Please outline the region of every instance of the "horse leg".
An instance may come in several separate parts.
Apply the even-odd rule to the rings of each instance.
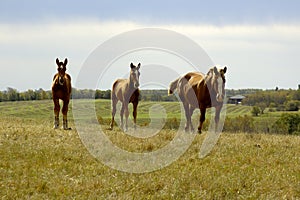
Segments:
[[[71,128],[68,128],[68,124],[67,117],[68,108],[69,100],[64,100],[63,103],[62,111],[63,115],[63,128],[64,130],[68,130]]]
[[[190,106],[190,107],[189,111],[190,117],[191,118],[191,116],[192,116],[195,109],[194,107]],[[192,120],[190,119],[190,122],[191,132],[194,132],[194,128],[192,122]]]
[[[54,112],[55,118],[54,125],[54,129],[57,129],[59,126],[59,116],[60,108],[59,99],[53,99],[54,105]]]
[[[206,108],[200,108],[200,122],[198,128],[198,133],[201,133],[203,124],[205,120]]]
[[[218,128],[219,121],[220,117],[220,113],[222,106],[217,106],[215,109],[215,132],[217,132]]]
[[[124,124],[123,126],[123,118],[125,106],[124,104],[125,104],[123,101],[120,113],[120,118],[121,122],[120,120],[121,124],[120,122],[120,127],[123,131]]]
[[[110,129],[113,130],[114,123],[114,119],[116,112],[116,108],[117,100],[113,98],[112,99],[112,120],[110,125]]]
[[[133,103],[133,111],[134,125],[134,129],[136,129],[136,125],[137,111],[138,102],[134,102],[136,103]]]
[[[129,114],[128,103],[126,103],[125,108],[125,131],[129,130],[128,129],[128,120]]]
[[[189,104],[188,103],[184,103],[183,106],[184,106],[186,119],[187,121],[186,120],[185,131],[188,132],[189,131],[189,127],[191,123],[191,116],[189,110],[190,112]]]

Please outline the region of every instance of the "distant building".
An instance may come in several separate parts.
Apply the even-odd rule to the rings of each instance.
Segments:
[[[228,103],[231,104],[240,104],[244,98],[247,98],[245,96],[239,95],[234,95],[236,96],[229,97]]]

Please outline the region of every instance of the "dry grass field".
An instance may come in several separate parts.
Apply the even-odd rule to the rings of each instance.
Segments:
[[[222,133],[217,144],[209,155],[203,159],[199,159],[199,149],[207,133],[196,135],[191,146],[180,158],[167,167],[152,172],[139,174],[122,172],[109,168],[91,155],[80,140],[70,112],[70,126],[74,129],[70,131],[58,130],[52,130],[52,101],[38,101],[34,102],[14,102],[0,103],[0,198],[5,199],[300,199],[300,136],[262,134],[242,134]],[[164,129],[158,135],[146,140],[128,137],[118,129],[105,132],[115,144],[129,151],[147,152],[160,148],[170,142],[175,134],[175,130]]]

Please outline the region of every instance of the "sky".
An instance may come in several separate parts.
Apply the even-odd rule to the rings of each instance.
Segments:
[[[141,0],[123,1],[79,1],[75,1],[0,0],[0,90],[5,90],[9,87],[22,91],[41,88],[47,90],[51,89],[52,78],[56,71],[55,58],[64,59],[66,56],[69,60],[67,71],[72,77],[72,84],[76,88],[76,79],[89,55],[100,45],[112,38],[125,32],[145,28],[159,28],[174,31],[185,36],[194,41],[204,50],[216,65],[228,67],[226,88],[231,89],[259,88],[263,89],[288,88],[296,89],[300,83],[300,66],[299,62],[300,46],[300,1],[293,0],[253,1],[240,1],[236,0],[218,1],[201,1],[157,0],[145,1]],[[108,71],[110,79],[101,82],[100,89],[110,89],[113,81],[120,76],[126,76],[130,62],[142,62],[142,68],[144,63],[149,62],[151,51],[139,52],[140,60],[129,60],[133,57],[124,57],[116,63],[116,69]],[[165,56],[165,58],[182,65],[187,64],[162,53],[156,57]],[[203,67],[204,74],[212,66]],[[182,68],[180,72],[184,72],[188,68]],[[141,82],[143,72],[141,67]],[[89,87],[93,89],[94,84]]]

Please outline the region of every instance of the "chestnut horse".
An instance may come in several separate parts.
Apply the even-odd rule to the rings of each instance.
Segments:
[[[205,119],[206,109],[211,107],[215,107],[215,124],[217,128],[219,120],[220,114],[223,104],[225,93],[225,74],[227,70],[227,66],[220,70],[213,66],[206,75],[199,72],[190,72],[172,82],[171,82],[168,94],[172,94],[177,88],[178,95],[183,103],[186,118],[187,122],[186,121],[185,131],[189,131],[191,127],[191,131],[195,131],[192,125],[191,118],[193,112],[196,108],[200,108],[200,120],[198,128],[198,132],[201,133],[202,126]]]
[[[62,112],[63,114],[63,129],[65,130],[69,130],[68,125],[67,116],[69,100],[70,100],[72,86],[71,88],[71,78],[69,74],[65,73],[66,69],[67,62],[68,62],[67,58],[63,61],[65,62],[60,62],[58,58],[56,59],[57,69],[58,73],[54,75],[53,81],[52,84],[52,96],[54,104],[54,110],[55,118],[54,127],[56,130],[59,126],[59,119],[60,105],[59,100],[60,98],[63,102]]]
[[[136,66],[131,63],[130,66],[130,75],[128,79],[117,79],[113,84],[111,96],[112,104],[112,120],[110,126],[111,131],[113,129],[114,121],[114,117],[116,113],[116,105],[118,101],[121,101],[122,105],[120,113],[121,120],[121,124],[120,128],[125,131],[127,131],[128,127],[128,117],[129,115],[128,104],[131,103],[133,104],[133,112],[134,124],[134,128],[136,128],[137,106],[138,106],[139,96],[139,78],[140,74],[139,70],[141,65],[140,63]],[[125,113],[125,129],[123,129],[124,127],[123,120],[123,116]]]

